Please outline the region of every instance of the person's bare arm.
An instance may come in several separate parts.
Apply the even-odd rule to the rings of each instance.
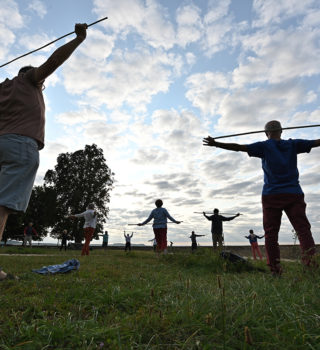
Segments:
[[[244,152],[248,152],[247,146],[245,145],[234,143],[224,143],[215,141],[215,139],[209,136],[208,137],[203,139],[203,145],[206,146],[211,146],[220,148],[224,149],[238,152],[239,151]]]
[[[316,140],[315,139],[313,147],[319,147],[320,145],[320,139]]]
[[[27,72],[26,77],[33,82],[37,84],[41,83],[68,59],[75,50],[86,38],[86,34],[87,24],[76,24],[75,27],[76,38],[55,50],[45,63],[38,67]]]

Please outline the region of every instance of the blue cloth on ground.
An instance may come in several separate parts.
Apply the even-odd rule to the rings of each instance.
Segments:
[[[68,272],[72,270],[78,270],[80,267],[80,262],[76,259],[71,259],[61,264],[48,266],[45,266],[40,269],[33,269],[32,271],[36,273],[43,274],[49,274],[64,273]]]

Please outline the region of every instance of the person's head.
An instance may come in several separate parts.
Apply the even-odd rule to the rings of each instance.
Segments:
[[[94,210],[94,205],[95,204],[92,203],[88,204],[87,209]]]
[[[67,234],[67,230],[65,228],[63,231],[64,234]]]
[[[219,212],[219,209],[215,208],[217,209],[214,209],[213,213],[216,214],[220,213]]]
[[[193,231],[190,233],[193,235],[196,233]]]
[[[108,231],[105,231],[105,235],[108,235]]]
[[[31,222],[29,222],[28,226],[31,227],[33,226],[33,223]]]
[[[20,69],[18,73],[19,74],[23,74],[30,70],[30,69],[34,68],[33,66],[29,65],[30,66],[25,66],[21,68]]]
[[[162,207],[163,203],[164,202],[160,199],[157,199],[155,202],[156,207],[158,208]]]
[[[265,129],[265,133],[268,139],[278,139],[278,141],[281,137],[282,131],[282,127],[280,122],[275,120],[272,120],[265,124],[264,131]]]
[[[127,237],[129,237],[129,234],[126,234]]]
[[[254,232],[251,228],[249,231],[250,234],[254,234]]]

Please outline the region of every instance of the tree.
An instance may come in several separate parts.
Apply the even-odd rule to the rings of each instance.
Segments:
[[[89,203],[94,203],[97,214],[98,223],[95,232],[95,239],[99,233],[103,231],[103,223],[105,223],[108,215],[109,209],[106,204],[110,202],[110,192],[112,188],[114,174],[107,165],[102,150],[94,144],[92,145],[86,145],[84,150],[79,150],[72,153],[64,153],[59,155],[57,159],[57,164],[53,170],[48,170],[45,175],[44,181],[44,188],[53,190],[56,196],[55,203],[55,222],[52,226],[51,236],[57,238],[65,228],[77,244],[83,240],[83,219],[79,220],[71,220],[66,218],[68,215],[85,211]]]
[[[56,196],[54,190],[51,188],[46,188],[42,186],[34,186],[33,188],[28,207],[25,213],[20,212],[15,214],[9,215],[6,227],[3,236],[3,240],[5,241],[9,239],[23,240],[23,235],[24,227],[28,225],[29,222],[32,222],[38,234],[39,235],[32,238],[36,240],[40,240],[48,234],[49,227],[53,225],[55,218],[55,200]]]

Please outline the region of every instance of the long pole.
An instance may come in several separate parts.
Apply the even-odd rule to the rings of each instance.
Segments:
[[[249,134],[264,133],[267,131],[263,130],[258,130],[260,131],[255,131],[242,133],[227,135],[215,137],[213,137],[216,141],[216,139],[227,138],[238,136],[249,135]],[[320,125],[320,124],[315,124],[317,125],[310,125],[291,127],[282,128],[276,129],[271,130],[273,131],[288,130],[295,129],[299,129],[306,128],[319,127]]]
[[[222,212],[220,213],[219,211],[219,214],[230,215],[238,215],[233,213],[228,213]],[[205,214],[213,214],[213,211],[204,211]],[[203,212],[195,212],[193,213],[199,214],[203,214]],[[244,215],[240,213],[239,213],[239,215]]]
[[[58,38],[41,47],[31,51],[16,58],[6,63],[1,65],[0,68],[1,68],[19,59],[31,54],[44,48],[66,37],[75,33],[75,31],[73,31]],[[109,18],[107,17],[105,17],[92,23],[87,26],[88,27],[92,26],[98,23],[107,19]]]

